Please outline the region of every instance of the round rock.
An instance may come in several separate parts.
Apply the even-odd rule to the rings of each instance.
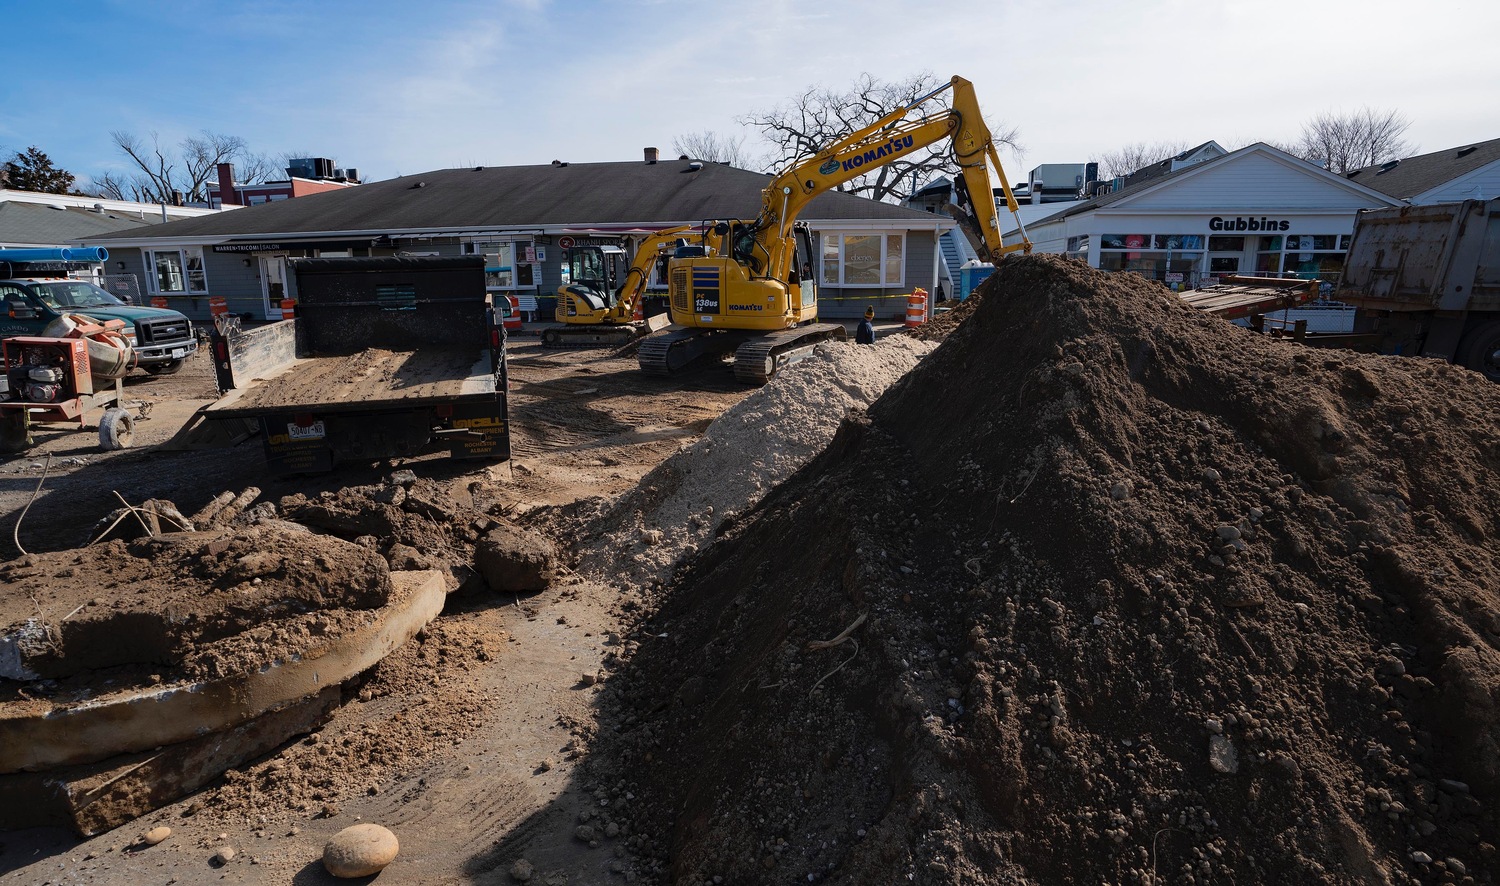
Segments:
[[[142,842],[148,845],[154,845],[159,843],[168,838],[172,832],[170,828],[165,826],[159,826],[146,831],[141,838]]]
[[[323,852],[323,863],[326,870],[337,878],[357,878],[377,873],[393,861],[399,851],[399,842],[391,831],[379,825],[368,823],[361,823],[342,830],[329,841]]]

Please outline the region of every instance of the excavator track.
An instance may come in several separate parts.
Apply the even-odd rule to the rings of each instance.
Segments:
[[[731,350],[746,339],[746,334],[736,331],[727,331],[682,327],[670,327],[665,330],[652,334],[641,340],[637,355],[641,370],[648,374],[663,376],[671,375],[681,370],[699,357],[711,353],[720,353]]]
[[[543,347],[549,349],[594,348],[619,347],[628,344],[644,334],[644,328],[636,326],[606,325],[590,325],[586,326],[568,326],[548,328],[543,331],[541,337]]]
[[[812,324],[758,336],[743,343],[736,349],[734,368],[736,378],[747,383],[763,386],[781,369],[810,355],[815,345],[824,341],[847,338],[847,330],[840,324]]]

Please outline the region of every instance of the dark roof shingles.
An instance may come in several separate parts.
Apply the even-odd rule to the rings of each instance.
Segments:
[[[213,237],[346,231],[396,231],[503,228],[614,223],[662,224],[757,215],[769,176],[709,162],[694,172],[686,160],[653,163],[626,162],[440,170],[160,225],[148,235],[166,237]],[[833,191],[818,196],[803,214],[804,219],[912,220],[931,214]]]

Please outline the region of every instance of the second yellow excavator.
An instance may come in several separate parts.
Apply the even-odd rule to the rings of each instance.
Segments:
[[[685,243],[685,235],[694,229],[690,224],[660,230],[649,235],[640,243],[620,285],[614,285],[617,264],[625,255],[620,248],[591,245],[575,246],[568,250],[569,282],[558,288],[555,320],[564,326],[546,329],[541,336],[544,347],[581,347],[623,345],[650,331],[650,324],[638,314],[655,265],[670,255],[673,249]],[[664,317],[659,324],[664,327],[668,322]]]
[[[763,206],[755,220],[728,219],[703,223],[696,244],[677,249],[667,268],[671,327],[643,338],[637,355],[643,372],[669,375],[700,355],[734,350],[735,376],[750,383],[763,384],[780,368],[808,354],[818,342],[847,335],[841,324],[817,323],[818,261],[809,227],[796,219],[814,197],[920,148],[949,138],[960,174],[954,181],[958,205],[949,209],[974,240],[981,258],[994,263],[1009,252],[1032,250],[989,129],[982,118],[971,82],[956,76],[942,86],[794,164],[774,178],[762,192]],[[1003,244],[989,168],[992,164],[1021,239],[1015,244]],[[919,107],[951,88],[951,106],[923,117],[907,119]]]

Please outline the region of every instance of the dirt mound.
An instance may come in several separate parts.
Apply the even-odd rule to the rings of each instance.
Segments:
[[[702,437],[649,472],[635,488],[613,500],[594,500],[581,509],[580,571],[607,582],[647,586],[666,580],[678,564],[712,540],[713,535],[822,450],[833,436],[848,409],[867,406],[932,350],[932,344],[895,336],[872,347],[837,341],[819,345],[812,356],[778,373],[770,383],[727,410],[709,425]],[[558,538],[575,538],[575,531],[557,531]]]
[[[3,676],[98,680],[97,670],[149,670],[153,679],[201,680],[256,669],[281,649],[304,649],[309,633],[335,637],[339,621],[314,614],[322,611],[345,615],[386,605],[391,589],[387,563],[376,553],[358,545],[311,533],[300,527],[278,522],[234,533],[175,533],[129,542],[116,541],[84,550],[33,555],[0,567],[0,576],[20,592],[0,598],[0,637],[15,644],[16,667],[6,669]]]
[[[903,330],[901,334],[924,341],[941,341],[955,330],[977,310],[983,297],[983,290],[979,287],[969,297],[961,301],[944,303],[950,308],[936,313],[931,320],[916,327]]]
[[[606,702],[627,724],[595,753],[595,778],[633,801],[635,832],[652,836],[657,875],[675,882],[1159,883],[1492,881],[1500,736],[1500,451],[1494,431],[1500,388],[1440,362],[1321,351],[1259,338],[1182,306],[1167,290],[1129,274],[1107,275],[1053,256],[1009,258],[981,288],[983,301],[949,339],[698,560],[633,634],[640,651],[611,684]]]

